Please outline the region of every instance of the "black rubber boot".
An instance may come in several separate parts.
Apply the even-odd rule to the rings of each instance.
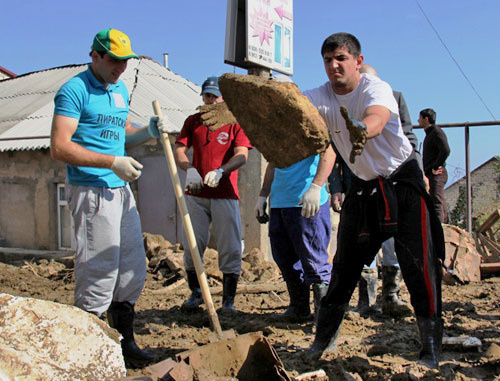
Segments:
[[[309,301],[310,299],[310,289],[309,285],[304,284],[290,281],[286,281],[286,283],[290,298],[290,304],[286,311],[282,314],[278,314],[277,318],[291,322],[303,322],[312,319]]]
[[[223,274],[223,296],[222,311],[236,312],[236,308],[234,307],[234,303],[237,287],[239,276],[238,274]]]
[[[400,317],[409,315],[413,312],[405,303],[399,299],[400,283],[402,279],[401,272],[399,268],[395,266],[382,266],[382,310],[383,314],[393,317]]]
[[[439,364],[442,346],[443,328],[443,320],[440,318],[426,318],[417,316],[417,321],[420,337],[422,347],[419,355],[420,363],[432,369],[439,369]]]
[[[314,311],[314,324],[317,325],[318,313],[320,305],[321,300],[326,294],[328,290],[329,285],[325,283],[314,283],[312,286],[313,291]]]
[[[139,348],[134,340],[133,325],[135,316],[134,307],[130,302],[112,302],[107,312],[107,316],[110,326],[115,329],[121,334],[123,338],[121,341],[122,353],[125,360],[134,365],[140,366],[153,361],[157,358],[152,354]]]
[[[349,304],[336,305],[321,305],[318,312],[317,327],[314,341],[311,347],[306,352],[308,355],[316,359],[320,358],[325,351],[335,351],[337,347],[337,340],[341,324],[343,320],[345,312]]]
[[[360,279],[358,283],[359,298],[358,300],[357,311],[360,315],[367,316],[378,312],[376,308],[377,286],[377,269],[363,269],[361,275]]]
[[[203,304],[203,300],[201,290],[196,273],[195,271],[190,270],[186,272],[189,287],[191,291],[190,297],[183,303],[182,308],[193,310],[198,309],[201,304]]]

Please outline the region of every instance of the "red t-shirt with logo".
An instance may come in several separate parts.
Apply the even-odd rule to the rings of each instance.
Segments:
[[[219,167],[229,161],[234,154],[234,147],[243,147],[252,148],[249,140],[243,131],[239,124],[225,125],[214,131],[210,131],[209,128],[201,123],[200,113],[189,116],[186,120],[175,144],[181,144],[189,148],[193,146],[193,160],[192,165],[196,168],[203,179],[207,173]],[[218,186],[214,188],[204,185],[201,192],[195,195],[198,197],[224,199],[239,199],[237,184],[238,178],[238,170],[234,170],[229,175],[224,174],[220,181]],[[187,190],[185,194],[190,194]]]

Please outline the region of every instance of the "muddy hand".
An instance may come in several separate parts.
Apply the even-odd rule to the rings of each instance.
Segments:
[[[208,126],[211,131],[214,131],[221,127],[225,125],[238,123],[236,119],[227,106],[228,105],[224,102],[207,105],[202,105],[197,108],[201,113],[201,119],[204,125]]]
[[[349,131],[350,136],[350,140],[353,146],[351,151],[350,158],[350,162],[354,164],[356,156],[361,155],[367,140],[367,131],[365,123],[362,122],[355,119],[350,116],[345,106],[341,106],[340,109],[341,114],[346,122],[346,126]]]

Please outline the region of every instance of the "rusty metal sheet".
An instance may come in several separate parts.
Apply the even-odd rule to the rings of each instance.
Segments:
[[[216,377],[234,377],[241,381],[261,379],[268,381],[292,381],[286,372],[283,365],[276,352],[261,332],[254,332],[239,336],[233,339],[224,340],[208,344],[182,353],[177,356],[178,360],[182,363],[189,364],[195,376],[201,372],[205,375],[210,374]],[[185,381],[180,378],[175,381]]]

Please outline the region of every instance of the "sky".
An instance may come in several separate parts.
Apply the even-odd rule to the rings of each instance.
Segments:
[[[375,67],[381,77],[396,90],[402,91],[408,105],[413,124],[417,124],[419,110],[430,107],[437,111],[437,123],[455,123],[500,120],[500,76],[487,72],[496,68],[500,61],[499,24],[500,0],[359,0],[355,2],[328,0],[294,0],[293,6],[294,70],[293,80],[302,91],[319,86],[327,81],[320,53],[321,43],[333,32],[350,32],[360,40],[366,63]],[[163,53],[169,53],[169,66],[174,72],[199,85],[209,76],[232,72],[246,74],[245,70],[224,63],[227,0],[142,0],[88,0],[81,2],[62,0],[0,0],[0,65],[18,75],[59,66],[89,62],[89,49],[96,31],[110,27],[121,30],[129,35],[135,52],[163,63]],[[500,152],[500,126],[470,127],[470,163],[472,170]],[[447,161],[450,184],[465,174],[465,141],[464,128],[446,128],[451,153]],[[423,130],[415,130],[421,144],[425,135]]]

